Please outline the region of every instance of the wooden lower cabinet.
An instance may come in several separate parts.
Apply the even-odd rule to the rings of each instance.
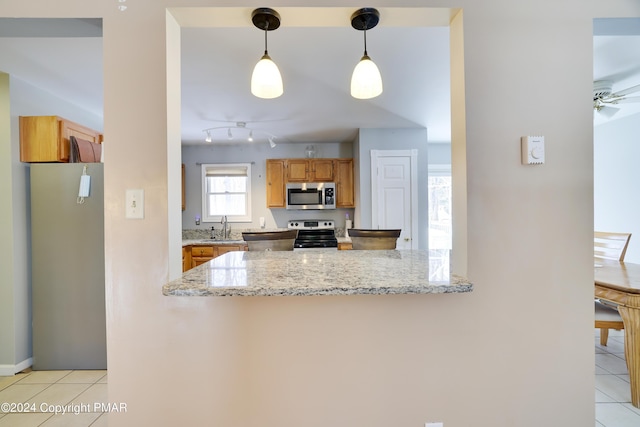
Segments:
[[[215,248],[215,257],[222,255],[228,252],[237,251],[243,251],[247,250],[247,245],[220,245],[216,247]]]
[[[233,251],[247,251],[247,244],[216,244],[214,245],[195,245],[183,247],[183,271],[186,271],[209,261],[225,253]]]
[[[352,248],[352,243],[350,242],[339,242],[338,245],[338,250],[351,250]]]
[[[188,270],[193,267],[191,267],[192,260],[192,256],[191,247],[189,246],[187,247],[183,247],[182,250],[182,270],[183,272]]]
[[[211,245],[199,245],[191,247],[191,268],[198,266],[214,258],[214,247]]]

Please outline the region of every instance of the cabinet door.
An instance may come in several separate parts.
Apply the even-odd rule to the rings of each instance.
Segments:
[[[308,159],[288,159],[287,164],[287,182],[310,182],[310,172],[309,163]]]
[[[191,255],[192,253],[192,259],[191,264],[192,268],[200,265],[207,262],[212,259],[213,259],[214,255],[214,249],[213,245],[208,245],[204,246],[192,246]]]
[[[216,257],[224,254],[228,252],[237,251],[241,251],[245,250],[245,246],[243,245],[218,245],[220,246],[216,246]]]
[[[311,161],[311,168],[312,172],[311,181],[314,182],[334,182],[334,163],[333,159],[316,159]]]
[[[341,208],[350,208],[355,207],[354,186],[354,180],[353,159],[336,159],[336,207]]]
[[[205,263],[213,259],[214,258],[208,257],[205,258],[201,257],[192,257],[191,267],[193,268]]]
[[[187,247],[183,247],[182,251],[183,269],[183,273],[191,268],[192,268],[191,247],[189,246]]]
[[[279,159],[268,159],[266,165],[266,190],[267,208],[282,208],[286,207],[285,190],[285,160]]]
[[[60,150],[62,154],[61,159],[66,162],[69,162],[70,150],[70,137],[72,136],[98,144],[102,143],[103,136],[98,132],[91,129],[65,119],[61,119],[60,125],[61,127],[61,145]]]

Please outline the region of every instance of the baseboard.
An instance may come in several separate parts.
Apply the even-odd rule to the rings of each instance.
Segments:
[[[0,376],[12,376],[17,373],[23,370],[32,366],[33,364],[33,358],[29,358],[19,363],[14,365],[9,365],[5,364],[0,366]]]

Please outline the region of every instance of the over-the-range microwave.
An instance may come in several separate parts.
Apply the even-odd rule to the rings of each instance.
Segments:
[[[335,198],[335,182],[313,182],[311,183],[287,183],[286,188],[286,209],[336,209]]]

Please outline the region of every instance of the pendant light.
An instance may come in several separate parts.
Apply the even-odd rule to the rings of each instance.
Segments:
[[[278,67],[271,59],[268,54],[267,45],[267,32],[278,29],[280,25],[280,16],[275,10],[268,8],[257,8],[252,13],[252,23],[259,29],[264,30],[265,34],[265,49],[264,54],[254,68],[251,80],[251,92],[254,96],[267,99],[276,98],[283,94],[283,85],[281,76]]]
[[[363,99],[368,99],[376,97],[382,93],[383,89],[381,76],[378,68],[368,55],[366,41],[366,31],[378,25],[380,14],[375,8],[362,8],[353,13],[351,17],[351,26],[357,30],[364,31],[364,54],[354,70],[351,81],[351,94],[354,98]]]

